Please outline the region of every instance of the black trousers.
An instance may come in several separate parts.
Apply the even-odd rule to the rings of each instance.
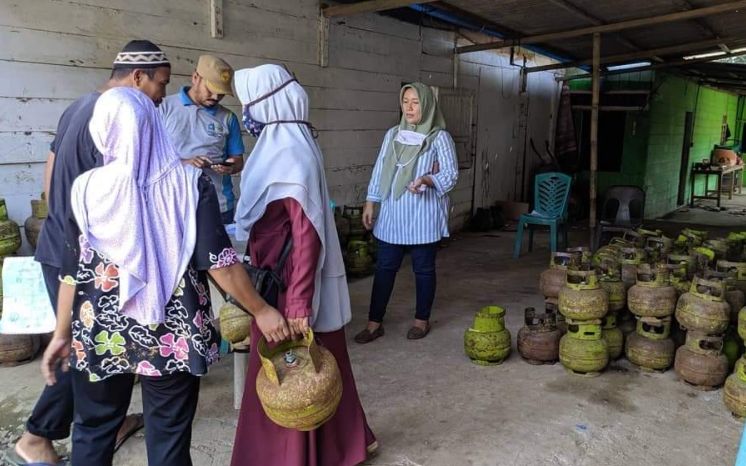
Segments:
[[[52,386],[45,386],[26,424],[27,432],[51,440],[58,440],[66,438],[70,435],[70,427],[73,420],[73,396],[70,372],[63,372],[58,368],[56,372],[57,383]],[[59,288],[59,269],[42,263],[42,270],[48,294],[53,308],[56,313]]]
[[[156,377],[140,376],[142,394],[148,464],[154,466],[192,466],[190,449],[192,424],[198,401],[200,378],[186,372]],[[71,460],[73,466],[108,466],[112,464],[117,433],[125,418],[130,402],[134,380],[134,374],[118,374],[96,382],[89,381],[87,373],[71,370],[73,390],[75,397],[75,410]]]

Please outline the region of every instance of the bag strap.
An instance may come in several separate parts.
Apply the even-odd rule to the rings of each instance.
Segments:
[[[286,240],[283,249],[276,265],[273,269],[273,272],[279,276],[279,275],[284,267],[287,260],[293,247],[293,240],[291,235],[289,235]]]

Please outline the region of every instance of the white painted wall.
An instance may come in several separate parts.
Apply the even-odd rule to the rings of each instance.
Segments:
[[[170,93],[186,82],[199,55],[206,52],[220,55],[236,69],[271,62],[283,62],[293,70],[310,93],[313,123],[320,131],[320,143],[324,151],[331,194],[337,205],[362,202],[371,170],[385,131],[398,121],[397,97],[401,82],[416,80],[443,87],[454,86],[453,32],[423,28],[374,14],[331,20],[329,35],[329,67],[318,67],[318,0],[224,0],[224,39],[211,39],[207,0],[0,0],[0,195],[7,200],[11,218],[20,223],[30,214],[29,201],[42,191],[43,163],[59,117],[66,106],[107,79],[112,59],[128,39],[147,38],[161,45],[173,63]],[[549,73],[531,74],[528,95],[518,96],[518,69],[507,63],[507,56],[492,52],[479,52],[458,58],[458,85],[477,91],[477,169],[464,170],[452,198],[454,227],[462,225],[472,208],[473,182],[477,179],[476,206],[487,205],[498,199],[521,198],[520,183],[515,183],[522,161],[524,135],[518,130],[521,101],[528,105],[528,130],[540,146],[551,136],[557,86]],[[235,111],[239,111],[236,99],[224,102]]]

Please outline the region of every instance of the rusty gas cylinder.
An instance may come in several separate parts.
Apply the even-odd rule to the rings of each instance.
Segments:
[[[669,271],[669,275],[670,283],[676,291],[678,297],[687,292],[688,292],[691,286],[691,281],[688,277],[686,270],[686,266],[682,264],[665,264]]]
[[[704,389],[711,389],[723,384],[728,374],[728,359],[722,352],[723,346],[723,337],[715,336],[709,336],[701,332],[689,330],[687,334],[685,345],[680,347],[676,352],[674,367],[677,374],[681,379],[696,387]]]
[[[598,278],[594,270],[582,271],[568,270],[566,284],[560,291],[558,300],[559,302],[559,310],[567,319],[582,320],[592,320],[602,318],[608,310],[608,296],[605,290],[603,290],[598,282]]]
[[[689,228],[686,228],[681,231],[681,234],[688,237],[692,239],[695,247],[701,245],[704,241],[708,239],[708,232],[704,230],[697,230]]]
[[[726,380],[723,389],[723,399],[724,403],[734,416],[741,418],[746,418],[746,361],[743,356],[736,362],[734,371]]]
[[[344,206],[342,214],[342,217],[347,219],[349,223],[349,232],[348,241],[357,240],[363,241],[366,231],[366,230],[362,222],[363,214],[363,206]]]
[[[619,261],[621,258],[621,251],[624,246],[613,244],[615,245],[610,244],[601,247],[593,254],[592,259],[592,265],[597,268],[602,262],[608,260],[615,261]]]
[[[545,299],[545,314],[553,314],[555,317],[556,324],[562,335],[564,335],[567,331],[567,325],[565,316],[558,312],[558,306],[556,298]]]
[[[685,270],[687,278],[691,278],[694,274],[696,269],[695,259],[690,255],[686,254],[669,254],[666,260],[667,264],[683,266]]]
[[[621,264],[616,260],[602,259],[597,267],[599,275],[599,280],[601,288],[607,292],[608,300],[608,308],[609,312],[623,310],[626,306],[626,296],[627,294],[625,286],[621,279]]]
[[[729,277],[733,280],[733,284],[735,288],[740,290],[746,294],[746,262],[717,261],[716,266],[716,271],[727,273]]]
[[[716,252],[709,248],[702,246],[694,247],[691,254],[694,260],[695,266],[695,275],[703,275],[707,269],[713,268],[716,263]]]
[[[647,252],[650,263],[656,263],[665,260],[666,256],[673,250],[673,240],[663,235],[655,237],[650,237],[646,238],[645,248]]]
[[[316,344],[313,333],[310,329],[301,341],[289,340],[270,349],[262,335],[258,344],[258,352],[262,367],[257,376],[256,383],[257,394],[264,411],[273,422],[282,427],[304,431],[315,430],[334,415],[341,399],[343,387],[341,376],[336,360],[330,351]]]
[[[618,358],[622,355],[624,347],[624,335],[621,330],[617,327],[617,311],[610,311],[602,320],[602,337],[606,340],[610,359],[613,360]]]
[[[731,323],[735,325],[738,320],[738,311],[746,304],[746,300],[742,291],[735,287],[735,281],[733,277],[730,273],[711,270],[705,271],[705,278],[708,280],[722,282],[725,290],[724,295],[724,300],[730,307]]]
[[[566,252],[571,254],[576,257],[576,261],[581,268],[589,268],[591,264],[593,254],[589,248],[585,246],[581,246],[577,247],[567,248]]]
[[[676,318],[682,327],[690,331],[699,331],[711,335],[722,334],[726,329],[730,321],[730,306],[725,300],[725,287],[722,282],[707,280],[695,276],[692,282],[690,291],[680,297],[676,306]]]
[[[30,362],[36,354],[40,346],[40,339],[38,335],[28,335],[0,334],[0,365],[9,366],[13,366]]]
[[[370,254],[369,245],[366,241],[355,239],[350,239],[348,243],[345,256],[345,261],[348,273],[355,275],[368,273],[373,268],[373,260]]]
[[[728,246],[727,242],[725,238],[712,238],[704,241],[702,246],[709,249],[713,251],[715,256],[714,258],[714,262],[721,260],[727,260],[727,256]]]
[[[738,321],[737,328],[738,334],[742,340],[746,341],[746,307],[743,307],[738,314]]]
[[[44,222],[48,215],[48,206],[43,192],[40,200],[31,200],[32,215],[27,218],[24,224],[24,232],[29,243],[35,250],[37,243],[38,237],[43,226]]]
[[[646,258],[645,251],[639,248],[621,248],[620,259],[622,270],[621,277],[627,290],[636,284],[637,274],[637,268],[643,263]]]
[[[563,366],[571,372],[579,375],[596,376],[606,367],[609,361],[608,346],[606,340],[602,338],[601,320],[580,321],[568,319],[568,331],[560,340],[559,358]]]
[[[234,304],[227,302],[219,308],[219,316],[221,336],[231,343],[237,343],[245,341],[249,337],[252,318],[250,314],[242,310]]]
[[[626,356],[629,361],[643,369],[661,371],[668,369],[674,361],[675,349],[674,341],[670,337],[671,317],[658,318],[654,317],[642,317],[638,319],[636,332],[628,336],[626,347]]]
[[[646,264],[638,266],[637,277],[637,283],[629,289],[627,299],[628,307],[632,313],[640,317],[665,317],[673,314],[676,306],[677,294],[675,289],[670,283],[668,277],[668,270],[663,264],[654,268]]]
[[[17,251],[20,247],[22,243],[21,235],[19,225],[13,221],[9,219],[6,203],[4,199],[0,199],[0,256],[7,256]]]
[[[576,257],[572,253],[555,252],[551,254],[549,268],[543,271],[540,276],[540,289],[545,298],[557,298],[561,288],[566,284],[566,272],[569,267],[578,264]]]
[[[525,325],[519,330],[517,338],[517,345],[518,351],[525,360],[531,364],[542,364],[553,363],[557,361],[559,357],[559,342],[562,335],[556,324],[556,313],[546,313],[537,315],[534,308],[529,307],[525,309],[524,315]]]
[[[511,345],[511,335],[504,323],[505,309],[499,306],[486,306],[476,313],[472,326],[465,331],[464,338],[464,351],[473,363],[480,365],[499,365],[510,355]]]

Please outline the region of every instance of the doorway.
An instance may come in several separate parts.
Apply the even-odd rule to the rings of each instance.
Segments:
[[[682,150],[679,184],[678,192],[677,205],[682,207],[686,202],[685,198],[689,167],[690,151],[693,144],[693,131],[694,117],[693,112],[686,112],[685,118],[684,135]]]

